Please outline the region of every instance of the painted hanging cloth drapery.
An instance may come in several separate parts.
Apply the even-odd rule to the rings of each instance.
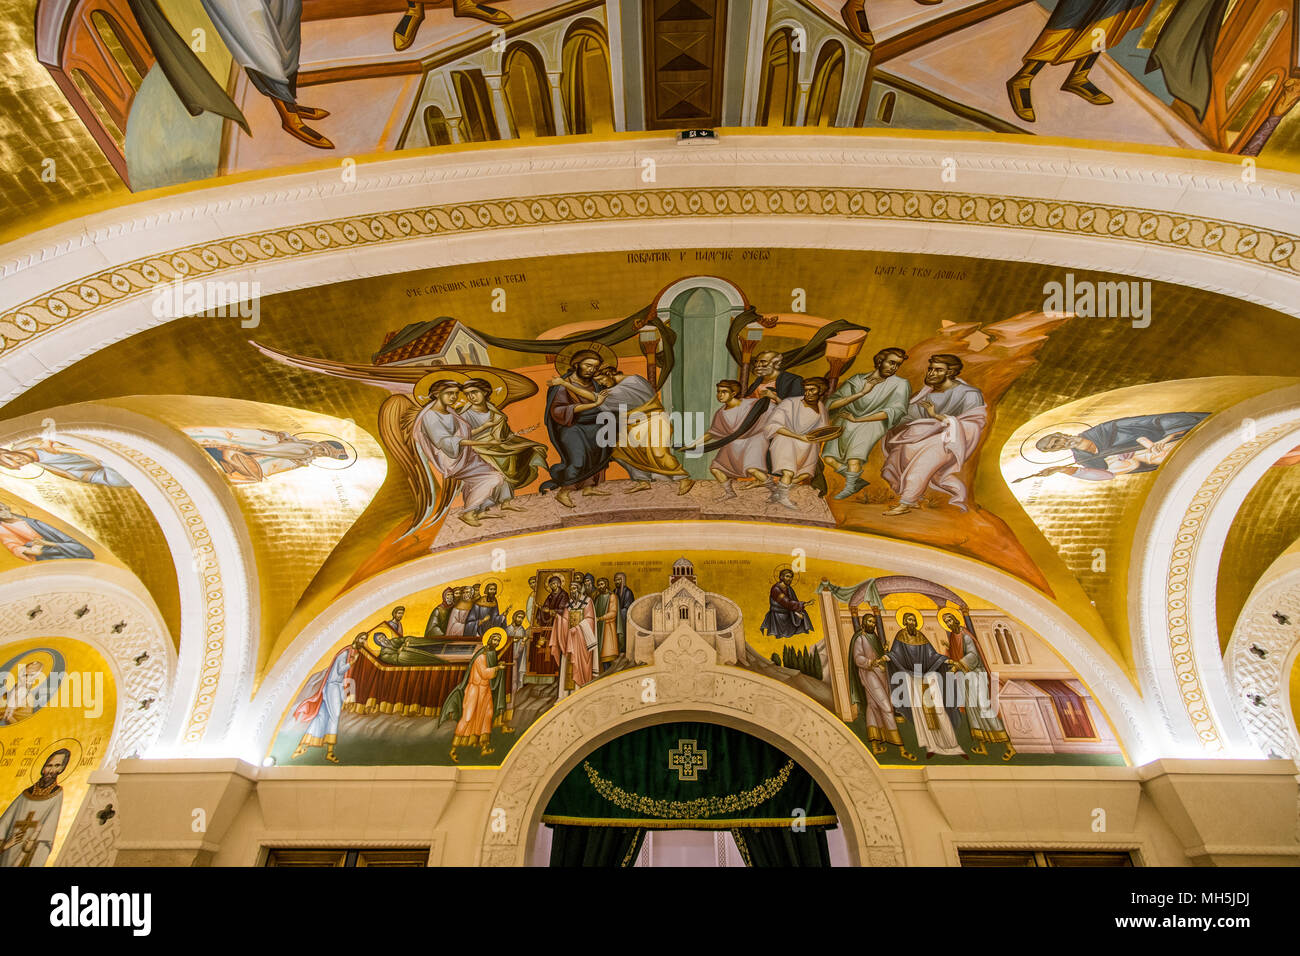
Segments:
[[[707,723],[679,722],[648,727],[615,739],[584,759],[560,784],[541,818],[544,823],[561,826],[668,829],[784,828],[796,833],[836,824],[836,817],[829,799],[804,768],[775,747],[739,731]]]

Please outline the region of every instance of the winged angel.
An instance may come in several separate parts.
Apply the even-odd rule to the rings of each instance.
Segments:
[[[381,366],[353,364],[297,356],[251,342],[262,353],[282,364],[382,388],[393,393],[381,403],[378,415],[379,436],[389,456],[400,465],[415,503],[411,522],[403,537],[440,523],[459,494],[464,506],[458,517],[468,525],[479,526],[483,518],[501,518],[500,510],[523,511],[513,500],[515,490],[530,484],[546,461],[546,447],[512,431],[503,409],[538,392],[537,384],[514,372],[477,365],[411,366]]]

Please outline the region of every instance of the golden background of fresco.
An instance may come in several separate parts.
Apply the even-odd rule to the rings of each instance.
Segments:
[[[385,623],[393,606],[405,606],[404,629],[408,635],[423,634],[428,617],[441,601],[443,589],[493,581],[499,584],[498,607],[503,612],[525,609],[529,577],[543,570],[571,569],[610,579],[619,571],[625,572],[636,600],[666,589],[672,564],[683,556],[693,564],[697,583],[705,592],[724,596],[739,606],[744,626],[744,638],[754,652],[768,659],[788,644],[796,650],[812,646],[827,636],[816,591],[823,577],[840,586],[855,586],[868,578],[891,575],[892,571],[834,561],[809,559],[806,571],[796,574],[793,585],[799,600],[814,600],[806,609],[813,625],[812,633],[781,639],[760,634],[760,626],[769,608],[769,593],[779,567],[788,567],[778,555],[753,555],[688,548],[639,552],[616,552],[563,559],[457,578],[398,599],[373,614],[345,625],[332,645],[308,671],[278,723],[267,750],[273,749],[286,722],[309,681],[362,631],[373,632]],[[943,633],[934,600],[924,595],[902,592],[883,596],[885,631],[891,638],[899,628],[890,612],[909,604],[920,612],[922,629],[934,644]],[[956,588],[950,588],[973,610],[1000,610],[1026,632],[1037,634],[1008,612]],[[1039,634],[1044,646],[1052,649],[1060,668],[1074,672],[1066,660]],[[371,638],[369,645],[372,651],[377,647]],[[933,582],[948,587],[943,580]]]
[[[184,318],[106,348],[25,393],[5,407],[13,416],[68,402],[199,392],[216,398],[251,399],[353,421],[372,432],[384,390],[282,366],[260,355],[245,342],[250,336],[288,352],[365,364],[389,331],[446,314],[499,334],[527,337],[574,322],[608,323],[641,309],[669,284],[689,275],[714,275],[735,283],[762,313],[789,312],[794,288],[805,289],[807,313],[826,319],[850,319],[873,328],[856,368],[865,368],[873,351],[890,344],[911,346],[935,335],[943,320],[992,322],[1043,307],[1045,282],[1061,280],[1063,271],[1049,266],[962,258],[817,250],[760,249],[767,258],[744,258],[740,249],[721,262],[707,250],[672,250],[669,262],[633,263],[621,252],[558,256],[431,269],[281,294],[262,302],[261,325],[250,333],[234,318]],[[1095,581],[1083,587],[1071,567],[1020,506],[999,471],[999,453],[1019,425],[1079,398],[1126,387],[1226,375],[1260,376],[1260,390],[1278,386],[1295,374],[1292,349],[1261,347],[1261,343],[1292,341],[1296,320],[1262,307],[1185,287],[1153,283],[1151,327],[1137,330],[1121,319],[1074,319],[1055,330],[1038,353],[1038,364],[1021,374],[999,403],[982,451],[974,500],[1006,521],[1046,577],[1059,603],[1131,671],[1131,648],[1113,616],[1094,609]],[[304,592],[264,665],[269,665],[303,625],[326,605],[412,505],[403,478],[394,472],[335,548]],[[1139,494],[1129,477],[1090,492],[1088,507],[1128,516],[1110,533],[1122,553],[1136,516],[1118,502]],[[506,315],[491,312],[491,286],[427,295],[429,287],[510,273],[525,279],[507,285]],[[289,528],[314,543],[281,544],[297,553],[319,548],[327,536],[313,520]],[[491,349],[493,361],[505,367],[534,364],[537,357]],[[964,273],[965,279],[937,280],[912,274],[920,267]],[[1199,404],[1211,401],[1211,382],[1177,393]],[[1077,521],[1079,501],[1063,502],[1060,523]],[[163,407],[167,400],[142,398],[130,404],[138,410]],[[1116,276],[1076,272],[1076,280],[1115,281]],[[876,267],[903,266],[903,274],[878,277]],[[1205,332],[1204,316],[1214,315],[1213,337]],[[635,342],[628,342],[619,353],[637,355]],[[823,363],[810,363],[804,373],[820,373]]]
[[[1124,647],[1131,647],[1128,626],[1128,575],[1132,533],[1158,472],[1131,475],[1108,481],[1087,481],[1060,475],[1049,476],[1036,487],[1034,480],[1011,485],[1014,478],[1044,466],[1025,467],[1018,453],[1023,441],[1048,427],[1069,422],[1095,423],[1132,415],[1183,411],[1216,413],[1252,396],[1293,384],[1293,378],[1219,378],[1170,381],[1116,390],[1070,402],[1024,424],[1005,442],[1001,457],[1003,474],[1022,506],[1060,555]],[[1180,450],[1175,446],[1167,461],[1176,461]],[[1220,637],[1225,646],[1232,629]]]
[[[386,465],[383,450],[369,435],[353,424],[307,411],[249,402],[174,394],[163,401],[142,397],[119,398],[103,403],[142,413],[176,429],[207,427],[256,428],[291,432],[327,432],[354,446],[359,458],[348,468],[333,472],[311,466],[273,475],[255,484],[229,484],[245,519],[257,561],[260,604],[259,668],[267,660],[274,640],[305,589],[336,544],[365,509],[384,480]],[[225,480],[220,468],[209,459],[210,467]]]
[[[99,766],[111,737],[117,713],[116,688],[111,669],[95,650],[82,642],[55,637],[17,643],[7,646],[0,662],[7,661],[41,647],[51,648],[62,653],[68,673],[103,673],[102,714],[94,718],[85,716],[82,709],[48,704],[27,718],[8,726],[0,726],[0,812],[23,790],[35,781],[42,763],[58,740],[70,737],[82,744],[81,760],[71,764],[59,780],[64,792],[57,834],[50,859],[55,859],[84,799],[90,773]]]

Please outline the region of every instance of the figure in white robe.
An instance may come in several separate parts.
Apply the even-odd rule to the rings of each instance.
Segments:
[[[297,720],[308,724],[291,759],[301,756],[311,747],[325,746],[326,750],[325,759],[333,763],[340,763],[335,753],[339,722],[349,691],[349,672],[366,640],[366,634],[362,633],[355,638],[353,644],[337,653],[326,670],[314,693],[295,708],[293,716]]]
[[[971,753],[987,756],[989,743],[1004,744],[1003,760],[1010,760],[1016,752],[999,712],[993,682],[998,679],[988,668],[974,636],[950,611],[941,616],[947,632],[947,653],[963,685],[962,701],[974,745]]]
[[[977,453],[987,422],[987,408],[981,391],[956,377],[962,365],[955,356],[934,356],[926,375],[926,385],[913,398],[904,419],[882,439],[885,459],[881,474],[900,497],[899,505],[883,513],[887,515],[902,515],[916,507],[928,489],[947,494],[952,504],[964,513],[969,508],[969,490],[961,477],[961,469]]]
[[[767,471],[768,437],[766,425],[771,413],[771,409],[748,422],[761,398],[741,398],[741,384],[735,380],[721,380],[716,385],[716,396],[721,406],[715,413],[708,427],[696,444],[704,445],[704,450],[717,449],[709,470],[716,481],[725,482],[723,498],[736,498],[735,480],[753,480],[766,487],[771,483]]]
[[[459,519],[477,527],[486,510],[507,500],[512,496],[505,476],[470,447],[461,444],[470,438],[471,426],[450,408],[454,398],[449,387],[444,395],[435,396],[419,413],[413,426],[416,449],[425,463],[447,479],[459,481],[464,507]]]
[[[0,819],[0,867],[35,867],[44,866],[52,850],[62,806],[63,791],[57,779],[67,768],[71,758],[71,751],[61,748],[53,753],[46,759],[37,782],[24,790],[12,801]]]
[[[257,483],[273,475],[306,467],[318,458],[347,462],[349,455],[343,443],[335,439],[319,441],[298,438],[285,432],[262,429],[225,428],[185,428],[186,435],[204,449],[222,469],[232,484]]]
[[[867,616],[850,642],[850,652],[855,680],[850,681],[851,696],[863,718],[870,747],[874,754],[887,753],[887,744],[897,745],[903,758],[916,759],[905,747],[898,729],[898,723],[891,699],[886,667],[888,661],[880,639],[876,633],[874,616]]]
[[[954,755],[970,759],[958,743],[955,728],[960,718],[955,707],[947,708],[943,690],[944,676],[947,672],[949,659],[935,650],[919,627],[915,615],[908,613],[902,617],[903,628],[895,636],[887,652],[891,685],[902,685],[901,710],[909,717],[919,745],[928,758],[935,754]]]
[[[806,437],[809,433],[824,429],[829,425],[826,408],[823,399],[828,389],[828,382],[823,377],[806,378],[803,383],[803,395],[783,399],[774,407],[765,427],[769,439],[769,452],[772,474],[780,474],[780,479],[774,486],[769,500],[796,511],[798,507],[789,500],[789,492],[793,484],[811,480],[819,473],[821,466],[821,443]]]
[[[827,403],[832,423],[842,427],[843,431],[838,438],[827,443],[824,454],[828,462],[845,477],[845,488],[835,496],[839,499],[848,499],[869,483],[862,477],[863,466],[877,444],[905,415],[911,398],[910,382],[896,373],[907,356],[904,350],[890,346],[875,355],[875,369],[871,374],[861,373],[853,375],[834,392]]]

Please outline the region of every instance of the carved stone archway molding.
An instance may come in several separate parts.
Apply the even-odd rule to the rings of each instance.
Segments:
[[[0,246],[0,400],[6,400],[106,345],[171,320],[154,312],[157,287],[177,280],[246,283],[247,295],[269,296],[283,291],[440,266],[534,257],[543,238],[547,254],[678,248],[687,234],[692,247],[879,250],[1047,264],[1180,283],[1300,315],[1300,235],[1296,231],[1300,176],[1260,168],[1258,182],[1243,182],[1239,165],[1206,158],[977,138],[879,137],[860,130],[810,133],[736,133],[698,149],[679,148],[670,132],[605,141],[421,152],[360,163],[351,182],[332,163],[320,169],[229,182],[122,205]],[[954,162],[957,180],[944,183],[938,173]]]
[[[502,763],[483,823],[483,836],[476,865],[525,866],[531,840],[547,801],[565,775],[586,755],[608,741],[642,727],[677,720],[698,720],[726,725],[767,741],[793,758],[811,774],[834,804],[854,864],[868,866],[904,866],[906,859],[894,804],[881,772],[862,743],[834,714],[796,690],[741,668],[717,664],[717,652],[698,634],[682,624],[656,650],[653,665],[622,671],[596,681],[559,702],[529,728]]]
[[[1262,754],[1269,757],[1289,757],[1300,764],[1300,736],[1291,704],[1290,676],[1300,653],[1300,551],[1293,550],[1280,556],[1267,570],[1250,594],[1237,621],[1224,658],[1229,682],[1241,724]]]
[[[258,577],[251,540],[236,498],[197,447],[175,431],[146,416],[116,407],[87,404],[57,408],[14,419],[0,428],[0,445],[42,434],[42,421],[53,419],[58,439],[92,454],[122,474],[149,506],[168,544],[177,578],[181,615],[180,651],[175,679],[176,702],[150,756],[219,749],[241,705],[245,705],[251,694],[258,628]]]
[[[1130,604],[1130,623],[1143,690],[1154,700],[1174,756],[1261,756],[1238,718],[1241,712],[1236,694],[1229,689],[1217,628],[1216,593],[1222,548],[1239,506],[1264,473],[1286,452],[1300,443],[1300,386],[1292,386],[1246,400],[1216,415],[1182,441],[1171,460],[1160,468],[1133,534],[1134,549],[1130,567],[1130,593],[1141,597]]]

